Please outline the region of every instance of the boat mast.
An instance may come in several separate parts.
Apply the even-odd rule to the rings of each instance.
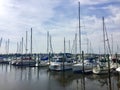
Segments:
[[[107,30],[106,30],[105,23],[103,22],[104,23],[104,32],[106,36],[106,40],[105,41],[107,41],[107,45],[108,45],[108,50],[111,56],[112,56],[112,53],[111,53],[110,43],[109,43],[108,34],[107,34]],[[104,20],[103,20],[104,21]]]
[[[2,46],[2,36],[0,41],[0,49],[1,49],[1,46]],[[0,52],[1,55],[1,52]],[[1,51],[1,50],[0,50]]]
[[[105,40],[105,30],[104,26],[105,28],[104,21],[104,17],[102,18],[103,22],[103,36],[104,48],[104,59],[106,56],[106,48],[105,45],[106,47]]]
[[[74,43],[75,45],[74,44],[75,48],[75,58],[77,61],[77,33],[75,33],[75,38]]]
[[[17,43],[17,47],[16,50],[17,48],[16,53],[18,53],[18,41]]]
[[[28,44],[27,39],[28,32],[26,30],[26,55],[28,50],[27,47],[27,42]]]
[[[10,40],[8,38],[8,50],[7,54],[9,54],[9,46]]]
[[[89,54],[89,39],[87,37],[87,54]]]
[[[47,54],[49,54],[49,30],[47,33]]]
[[[49,46],[49,42],[50,38],[48,37],[50,37],[49,32],[48,30],[47,35],[47,52],[49,63],[50,65],[50,59]]]
[[[32,27],[31,30],[31,49],[30,47],[31,52],[30,52],[32,55]]]
[[[69,53],[71,53],[70,41],[69,39]]]
[[[80,23],[81,25],[80,20],[80,0],[78,3],[79,7],[78,8],[79,20],[79,44],[80,56],[80,60],[81,58],[81,28]]]
[[[49,38],[50,36],[50,53],[51,51],[53,55],[53,51],[52,42],[52,38],[50,34]]]
[[[113,34],[111,34],[111,41],[112,39],[111,44],[112,52],[111,50],[112,54],[112,58],[113,56]]]
[[[64,63],[66,59],[66,49],[65,40],[65,36],[64,39],[64,53],[63,64],[63,72],[64,70],[65,66],[64,68]]]
[[[9,54],[9,41],[10,43],[9,38],[6,42],[6,54]]]
[[[77,32],[75,35],[75,55],[77,55]]]
[[[22,42],[20,40],[19,44],[20,48],[19,49],[20,55],[21,53]]]
[[[92,58],[93,51],[91,43],[91,40],[90,42],[90,55]]]
[[[21,50],[22,48],[21,52],[23,55],[23,38],[22,36],[22,40],[21,45],[22,43]]]
[[[64,55],[66,52],[66,47],[65,40],[65,36],[64,38]]]

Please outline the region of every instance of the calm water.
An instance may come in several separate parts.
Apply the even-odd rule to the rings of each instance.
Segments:
[[[32,67],[28,68],[20,68],[8,65],[0,65],[0,90],[120,90],[120,83],[119,78],[120,76],[116,75],[112,75],[110,80],[107,75],[101,75],[103,76],[97,75],[89,75],[83,76],[79,74],[73,74],[73,73],[69,71],[70,72],[61,73],[63,72],[53,72],[47,71],[47,68],[36,68]],[[111,80],[111,84],[110,82]]]

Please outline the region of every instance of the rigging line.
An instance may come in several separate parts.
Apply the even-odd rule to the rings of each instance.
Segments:
[[[52,38],[50,34],[50,49],[53,54],[53,52],[52,42]]]
[[[106,37],[108,39],[106,40],[108,45],[108,49],[111,56],[112,56],[110,45],[108,37],[107,28],[106,30],[106,25],[104,25]]]

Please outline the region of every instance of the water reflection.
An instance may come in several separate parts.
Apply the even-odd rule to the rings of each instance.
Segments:
[[[75,75],[71,72],[50,72],[50,77],[54,78],[60,85],[65,87],[66,86],[70,84],[72,80],[73,81],[75,79],[80,78],[80,75],[73,76]]]
[[[65,72],[55,72],[46,70],[49,68],[45,68],[29,67],[16,67],[9,65],[0,65],[0,90],[102,90],[120,90],[120,84],[119,75],[115,75],[111,74],[110,76],[108,75],[87,75],[75,74],[71,71]]]
[[[118,89],[116,90],[120,90],[120,73],[117,73],[118,76],[116,77],[117,81],[117,85]]]

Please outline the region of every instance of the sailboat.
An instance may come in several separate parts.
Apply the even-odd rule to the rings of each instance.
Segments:
[[[49,69],[55,71],[61,71],[72,70],[73,61],[72,61],[70,57],[67,57],[67,53],[63,54],[65,53],[60,53],[56,55],[55,55],[50,62]]]
[[[87,59],[83,61],[81,59],[79,62],[78,61],[76,65],[75,63],[72,67],[72,71],[76,73],[76,72],[79,73],[83,73],[83,70],[84,72],[85,73],[92,72],[92,71],[94,64],[93,63],[88,60],[90,59]],[[80,26],[81,28],[80,23],[80,2],[78,3],[79,5],[79,41],[80,55],[80,60],[81,58],[81,30]],[[83,69],[84,66],[84,70]],[[84,64],[84,65],[83,66],[83,64]]]
[[[114,67],[111,65],[112,63],[110,65],[109,55],[107,58],[106,55],[107,57],[106,52],[106,40],[107,37],[108,47],[111,55],[111,53],[109,44],[108,40],[109,41],[108,37],[105,31],[104,21],[104,17],[102,18],[103,24],[103,34],[104,48],[104,55],[102,60],[101,58],[101,62],[100,60],[96,67],[93,68],[93,73],[96,74],[104,74],[108,73],[109,69],[110,69],[111,72]],[[105,34],[106,35],[106,39],[105,36]]]
[[[61,71],[72,70],[73,60],[72,62],[71,54],[65,52],[65,37],[64,40],[64,53],[60,53],[56,55],[53,57],[52,58],[51,62],[50,60],[49,70],[56,71]]]
[[[40,55],[40,56],[37,61],[36,66],[39,67],[44,67],[49,66],[50,62],[50,57],[49,46],[50,44],[50,48],[53,54],[52,48],[51,37],[52,36],[48,33],[50,32],[47,32],[47,54],[43,55]]]
[[[49,66],[49,58],[48,57],[50,56],[46,55],[39,55],[41,56],[37,59],[36,64],[37,67],[44,67]]]
[[[31,49],[30,54],[27,54],[27,49],[28,51],[27,46],[27,30],[26,33],[26,55],[24,56],[23,54],[20,60],[16,60],[18,61],[13,65],[20,66],[35,66],[36,65],[36,61],[34,57],[33,59],[32,52],[32,27],[31,30]]]

